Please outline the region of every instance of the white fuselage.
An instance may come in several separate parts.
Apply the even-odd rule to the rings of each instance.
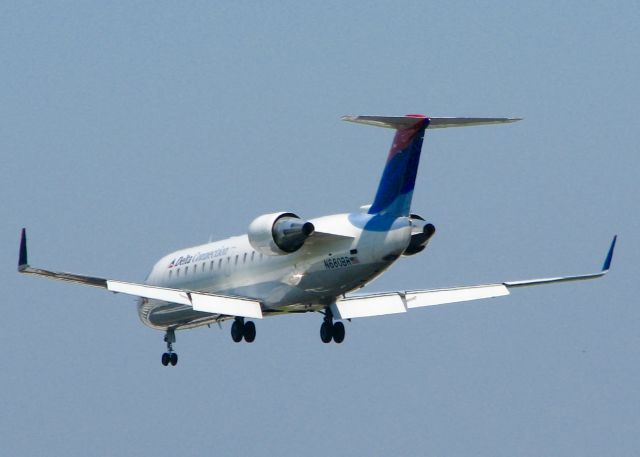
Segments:
[[[282,312],[302,312],[319,310],[331,305],[341,295],[362,287],[386,270],[405,250],[411,238],[411,220],[407,217],[396,218],[358,213],[327,216],[311,220],[316,230],[298,251],[283,255],[267,255],[257,252],[250,244],[246,234],[177,251],[165,256],[156,263],[146,281],[148,285],[246,297],[260,301],[265,316]],[[148,326],[161,329],[197,327],[231,317],[198,312],[189,306],[149,299],[141,299],[138,308],[140,319]]]

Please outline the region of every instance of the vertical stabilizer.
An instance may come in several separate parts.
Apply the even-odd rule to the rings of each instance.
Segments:
[[[397,217],[404,216],[409,216],[411,203],[421,152],[425,130],[429,123],[429,119],[423,116],[406,116],[416,121],[412,126],[399,129],[396,131],[374,202],[369,210],[369,214],[383,214]]]
[[[356,123],[395,129],[396,133],[393,141],[374,201],[368,211],[369,214],[389,215],[396,217],[409,216],[411,203],[425,131],[427,127],[438,128],[457,127],[509,123],[521,120],[518,118],[480,118],[458,117],[429,117],[413,114],[399,117],[381,116],[343,116],[343,120]]]
[[[388,215],[397,217],[409,215],[412,196],[414,188],[425,130],[429,123],[429,119],[422,115],[408,115],[403,117],[390,117],[362,116],[355,118],[346,118],[345,120],[396,129],[396,133],[393,140],[375,198],[368,212],[370,214]]]

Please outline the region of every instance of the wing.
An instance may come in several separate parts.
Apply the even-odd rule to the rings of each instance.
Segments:
[[[590,274],[507,282],[494,284],[467,286],[443,289],[421,290],[350,296],[336,302],[332,307],[333,314],[338,318],[343,319],[391,314],[407,312],[409,309],[451,303],[468,301],[509,295],[510,289],[514,288],[564,282],[595,279],[604,276],[610,268],[617,236],[613,239],[601,271]]]
[[[63,272],[57,272],[31,267],[28,263],[26,236],[26,230],[22,228],[18,268],[19,273],[29,274],[106,289],[115,293],[122,293],[152,299],[192,306],[194,310],[210,313],[253,318],[262,318],[262,312],[260,302],[243,297],[222,295],[203,292],[154,286],[120,281],[103,278]]]

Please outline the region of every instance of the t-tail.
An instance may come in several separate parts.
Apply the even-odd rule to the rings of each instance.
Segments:
[[[376,116],[345,116],[341,119],[346,121],[394,129],[396,132],[378,188],[375,198],[369,209],[369,214],[389,215],[395,217],[409,216],[413,192],[420,158],[424,135],[427,129],[508,123],[520,120],[519,118],[492,118],[430,117],[412,114],[398,117]]]

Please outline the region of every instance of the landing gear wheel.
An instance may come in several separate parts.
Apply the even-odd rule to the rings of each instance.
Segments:
[[[244,329],[244,324],[243,322],[239,320],[235,320],[232,325],[231,330],[231,334],[233,341],[237,343],[241,341],[243,337]]]
[[[335,322],[333,325],[333,338],[334,342],[339,344],[343,342],[345,337],[345,328],[343,323],[341,322]]]
[[[163,366],[166,366],[170,364],[174,367],[177,363],[178,357],[176,353],[173,352],[172,344],[176,341],[175,334],[175,329],[171,328],[167,328],[164,339],[167,345],[167,352],[163,353],[161,361]]]
[[[256,336],[256,329],[255,325],[253,321],[247,321],[244,325],[244,330],[243,332],[244,338],[247,343],[250,343],[254,341]]]
[[[330,343],[332,339],[333,335],[333,327],[330,323],[326,322],[323,322],[320,329],[320,336],[323,343]]]

